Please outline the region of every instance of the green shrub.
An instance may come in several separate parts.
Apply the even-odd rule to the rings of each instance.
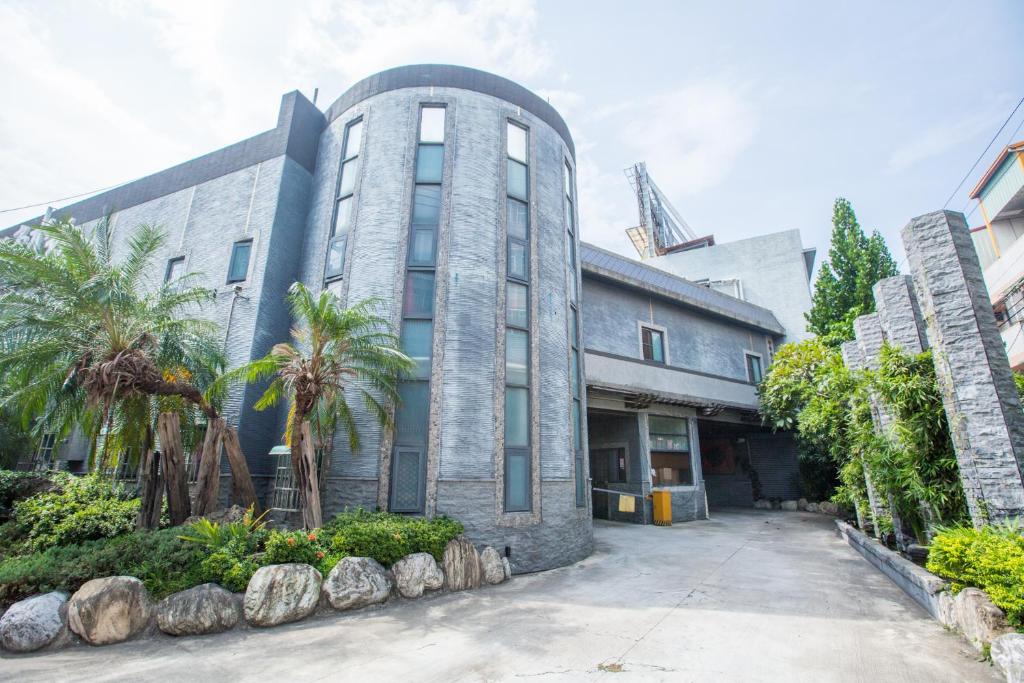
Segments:
[[[205,582],[201,564],[207,552],[202,546],[179,539],[180,529],[173,528],[159,531],[139,531],[114,538],[94,540],[72,545],[57,546],[29,555],[8,558],[0,563],[0,604],[7,604],[33,594],[57,590],[73,592],[89,579],[120,575],[135,576],[144,582],[155,599]]]
[[[326,525],[322,532],[331,534],[332,540],[331,544],[335,552],[343,555],[372,557],[385,566],[389,566],[406,555],[417,552],[428,552],[440,561],[445,545],[451,540],[463,532],[463,525],[446,517],[438,517],[431,520],[404,516],[390,513],[372,513],[360,510],[339,514]]]
[[[944,529],[936,535],[931,544],[927,565],[928,570],[951,581],[954,592],[970,585],[984,590],[996,605],[1005,611],[1010,621],[1019,628],[1024,626],[1024,538],[1018,525],[985,526],[981,530],[968,527],[957,527]]]
[[[133,531],[140,504],[139,499],[131,497],[123,488],[95,475],[80,477],[65,475],[57,482],[60,489],[37,494],[14,504],[12,517],[16,529],[25,539],[29,549],[37,551],[54,546],[74,544],[89,540],[114,537]]]
[[[267,511],[258,517],[254,516],[254,508],[250,506],[240,521],[223,523],[201,518],[186,527],[187,533],[181,536],[182,540],[201,544],[211,551],[217,551],[232,543],[240,544],[251,552],[266,539],[265,524],[262,520],[266,516]]]
[[[202,561],[201,568],[204,580],[217,583],[225,588],[234,592],[244,592],[252,576],[260,566],[242,544],[232,541],[221,549],[214,552]]]
[[[45,490],[50,490],[57,487],[56,478],[63,480],[67,475],[32,472],[25,472],[6,470],[0,470],[0,520],[8,519],[11,508],[15,502]]]

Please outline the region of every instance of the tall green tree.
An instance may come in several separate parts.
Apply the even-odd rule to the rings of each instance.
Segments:
[[[388,406],[399,402],[398,384],[401,376],[415,368],[415,362],[399,350],[399,339],[389,331],[389,321],[374,311],[379,302],[371,299],[343,308],[336,296],[326,289],[315,295],[299,281],[291,286],[287,297],[295,323],[292,331],[293,343],[277,343],[266,356],[224,374],[222,382],[240,380],[253,383],[271,380],[264,393],[254,406],[258,410],[271,407],[284,400],[291,402],[285,437],[290,448],[295,485],[299,492],[304,524],[308,529],[323,526],[313,432],[322,433],[324,425],[314,424],[324,419],[330,423],[330,432],[336,424],[347,434],[351,451],[356,452],[361,445],[356,418],[347,400],[358,395],[368,412],[382,425],[390,426],[392,422]]]
[[[839,198],[835,200],[832,221],[833,225],[828,261],[821,266],[815,284],[811,309],[806,315],[808,329],[830,346],[837,346],[844,341],[853,339],[853,320],[857,317],[875,310],[872,287],[878,280],[898,274],[897,265],[877,229],[869,236],[864,233],[848,200]]]

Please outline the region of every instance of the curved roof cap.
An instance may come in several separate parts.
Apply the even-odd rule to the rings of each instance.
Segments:
[[[546,101],[517,83],[484,71],[455,65],[409,65],[386,70],[370,76],[356,83],[337,99],[325,113],[328,125],[354,105],[377,94],[403,88],[429,86],[465,89],[493,96],[518,106],[536,116],[556,130],[563,139],[575,160],[574,144],[567,125],[558,112]]]

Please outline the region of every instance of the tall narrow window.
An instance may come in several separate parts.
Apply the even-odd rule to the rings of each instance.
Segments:
[[[348,124],[345,130],[334,215],[328,246],[325,270],[325,279],[330,280],[343,277],[348,236],[351,226],[353,213],[355,184],[360,166],[359,153],[361,141],[362,120],[358,119]]]
[[[665,363],[664,340],[664,334],[662,331],[647,327],[641,327],[641,343],[643,359],[660,363]]]
[[[574,219],[574,195],[573,172],[567,159],[563,167],[563,180],[565,200],[565,223],[567,244],[568,278],[570,283],[569,334],[571,352],[570,356],[570,386],[572,399],[571,410],[572,443],[574,452],[575,488],[576,505],[582,507],[586,505],[585,451],[582,432],[582,424],[585,417],[582,413],[582,393],[585,389],[582,378],[579,330],[578,280],[576,254],[576,233]]]
[[[165,272],[165,283],[173,283],[184,274],[185,258],[184,256],[180,256],[168,260]]]
[[[507,176],[506,209],[507,252],[506,312],[505,433],[504,496],[506,512],[523,512],[532,510],[532,474],[530,412],[530,373],[529,369],[530,347],[529,314],[530,234],[528,145],[528,129],[508,120],[506,130],[506,164]]]
[[[244,241],[235,242],[232,249],[228,272],[227,283],[235,283],[245,281],[247,278],[250,256],[252,247],[252,240],[242,240]]]
[[[763,376],[762,371],[761,359],[758,355],[747,353],[745,356],[748,379],[751,383],[757,384],[761,382]]]
[[[402,350],[417,363],[410,376],[400,382],[399,391],[401,402],[396,413],[395,446],[392,458],[390,508],[394,512],[420,513],[424,511],[427,444],[428,440],[430,380],[432,357],[436,248],[441,215],[445,125],[445,110],[444,106],[421,106],[420,113],[411,217],[408,234],[407,267],[402,304],[403,319],[400,340]]]

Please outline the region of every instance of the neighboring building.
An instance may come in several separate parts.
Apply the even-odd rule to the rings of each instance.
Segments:
[[[294,280],[335,292],[344,304],[378,296],[418,369],[401,383],[395,430],[381,429],[355,395],[350,403],[363,438],[361,452],[352,453],[345,438],[335,438],[320,478],[327,515],[351,505],[425,515],[448,514],[463,522],[471,540],[506,549],[516,572],[536,570],[573,562],[592,551],[592,515],[650,521],[647,502],[624,514],[612,487],[645,495],[656,485],[671,488],[679,520],[706,516],[708,503],[751,506],[754,496],[796,498],[795,450],[788,435],[768,435],[759,425],[755,384],[770,362],[775,344],[798,335],[790,326],[802,299],[786,300],[782,318],[756,303],[780,304],[761,289],[780,286],[781,276],[756,279],[768,248],[732,252],[733,275],[744,281],[738,298],[579,242],[573,138],[563,120],[547,102],[509,80],[463,67],[427,65],[391,69],[358,82],[323,113],[297,92],[284,95],[277,127],[245,141],[61,209],[90,230],[109,213],[117,250],[123,250],[128,232],[141,222],[164,226],[169,238],[149,276],[152,283],[195,271],[218,298],[207,314],[220,324],[232,366],[264,355],[291,327],[284,293]],[[247,387],[231,394],[224,413],[237,428],[263,501],[274,501],[276,462],[272,452],[283,434],[288,407],[258,413],[252,408],[261,388]],[[806,283],[807,270],[796,234],[765,238],[800,257],[772,267]],[[74,470],[85,456],[85,444],[73,439],[39,449]],[[34,235],[16,226],[0,234],[30,241]],[[712,279],[731,257],[706,267]],[[711,260],[729,244],[700,250]]]
[[[1024,335],[1021,330],[1024,323],[1024,240],[1020,239],[1024,234],[1024,140],[1004,148],[971,192],[970,197],[978,201],[984,225],[971,231],[993,307],[1012,368],[1016,371],[1024,371]]]
[[[800,341],[813,336],[807,331],[805,314],[811,307],[811,281],[816,249],[803,247],[799,230],[788,230],[725,243],[716,243],[711,236],[688,248],[671,250],[643,261],[648,264],[757,305],[770,309],[785,329],[780,342]]]
[[[604,250],[585,244],[582,251],[584,322],[589,438],[595,517],[651,523],[650,503],[635,505],[635,512],[620,512],[619,496],[608,491],[624,491],[645,496],[655,487],[672,491],[674,519],[681,521],[705,517],[710,506],[751,506],[755,497],[790,499],[799,497],[795,444],[789,434],[772,434],[760,426],[756,386],[785,330],[771,311]]]

